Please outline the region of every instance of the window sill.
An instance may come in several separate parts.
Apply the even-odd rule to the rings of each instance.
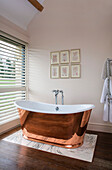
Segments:
[[[19,125],[20,125],[20,121],[18,117],[18,116],[11,118],[7,120],[1,122],[0,125],[0,135],[15,127]]]

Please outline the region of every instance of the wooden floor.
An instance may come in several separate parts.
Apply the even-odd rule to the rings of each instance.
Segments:
[[[86,162],[74,159],[49,153],[35,149],[26,147],[24,146],[3,141],[1,139],[10,134],[13,133],[18,130],[18,128],[16,129],[11,131],[1,136],[0,137],[0,170],[73,170],[71,169],[80,170],[78,169],[85,170],[112,170],[112,134],[106,133],[96,132],[92,131],[88,131],[88,133],[97,134],[98,138],[95,151],[93,162],[91,163]]]

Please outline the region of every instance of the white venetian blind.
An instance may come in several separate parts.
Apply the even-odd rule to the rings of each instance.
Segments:
[[[12,120],[19,118],[17,110],[14,104],[15,101],[18,100],[24,100],[26,96],[26,82],[25,78],[26,68],[26,46],[9,38],[5,37],[2,35],[0,35],[0,125]]]

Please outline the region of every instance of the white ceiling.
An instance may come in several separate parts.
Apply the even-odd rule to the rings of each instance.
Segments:
[[[39,11],[34,7],[33,6],[28,0],[0,0],[0,15],[4,17],[10,21],[17,25],[23,29],[26,30],[28,25],[36,13],[39,13]],[[45,1],[43,0],[39,0],[37,1],[41,3],[41,4]]]

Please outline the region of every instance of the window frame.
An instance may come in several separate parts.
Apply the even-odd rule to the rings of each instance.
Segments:
[[[26,93],[25,101],[26,100],[28,99],[28,85],[27,87],[28,78],[27,74],[28,68],[27,69],[28,61],[28,43],[25,42],[6,33],[5,33],[2,31],[0,31],[0,36],[3,36],[9,39],[18,43],[19,45],[19,43],[25,46],[25,87],[13,87],[7,88],[9,87],[1,88],[0,89],[0,93],[10,92],[19,91],[25,91]],[[10,122],[6,122],[6,127],[4,123],[3,126],[1,123],[0,126],[0,133],[4,133],[2,132],[5,131],[18,125],[19,123],[20,125],[20,123],[16,118],[14,122],[14,119],[12,119],[12,125],[10,120]]]

